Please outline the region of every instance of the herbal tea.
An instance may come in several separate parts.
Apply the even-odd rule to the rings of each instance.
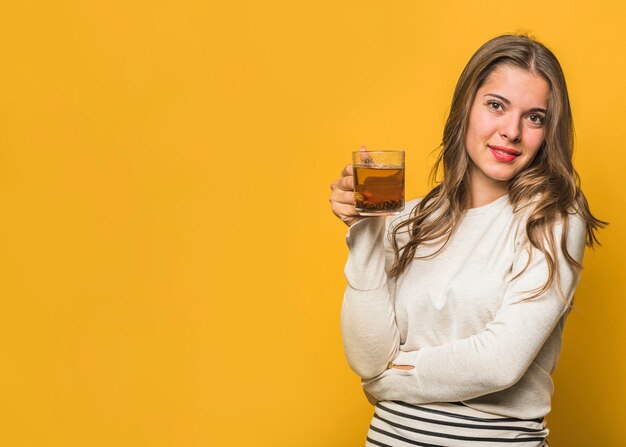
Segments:
[[[404,170],[403,166],[399,166],[376,164],[355,164],[354,171],[356,210],[362,215],[396,214],[404,209]]]

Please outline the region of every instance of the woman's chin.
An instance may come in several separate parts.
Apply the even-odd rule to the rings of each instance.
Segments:
[[[508,182],[514,177],[516,173],[514,170],[508,169],[502,170],[504,169],[495,169],[490,172],[485,173],[489,178],[495,182]]]

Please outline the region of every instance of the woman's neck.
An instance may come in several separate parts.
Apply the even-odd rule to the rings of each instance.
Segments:
[[[469,208],[477,208],[488,204],[508,193],[508,182],[490,182],[487,184],[480,182],[472,182],[470,186],[469,204]]]

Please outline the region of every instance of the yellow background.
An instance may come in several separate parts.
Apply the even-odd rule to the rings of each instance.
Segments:
[[[358,147],[406,149],[409,198],[426,193],[433,150],[438,146],[455,82],[471,54],[486,40],[507,31],[528,30],[551,47],[561,60],[570,88],[577,133],[575,162],[594,213],[612,224],[601,236],[603,247],[587,254],[574,312],[566,329],[552,413],[548,417],[553,447],[626,445],[626,357],[624,230],[626,203],[622,189],[626,156],[624,148],[626,11],[620,2],[384,1],[107,1],[4,1],[0,10],[0,298],[0,445],[14,446],[361,446],[372,412],[343,356],[339,330],[346,229],[329,211],[329,186]]]

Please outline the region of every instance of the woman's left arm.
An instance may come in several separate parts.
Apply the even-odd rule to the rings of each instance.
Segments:
[[[541,287],[548,279],[548,265],[544,254],[533,248],[531,256],[526,246],[517,250],[513,267],[514,274],[527,267],[525,272],[509,283],[502,305],[491,322],[478,334],[435,347],[427,347],[414,351],[400,351],[393,362],[397,365],[409,365],[410,369],[391,368],[374,378],[363,381],[363,388],[377,400],[399,400],[417,404],[431,402],[447,402],[467,400],[511,387],[521,379],[567,309],[567,305],[559,295],[556,282],[547,291],[537,298],[526,300],[531,294],[531,290]],[[563,224],[557,224],[554,228],[555,241],[558,248],[556,257],[561,289],[567,303],[571,302],[580,274],[571,268],[565,259],[560,247]],[[571,215],[568,220],[567,248],[570,256],[582,263],[586,240],[586,222],[577,215]]]

